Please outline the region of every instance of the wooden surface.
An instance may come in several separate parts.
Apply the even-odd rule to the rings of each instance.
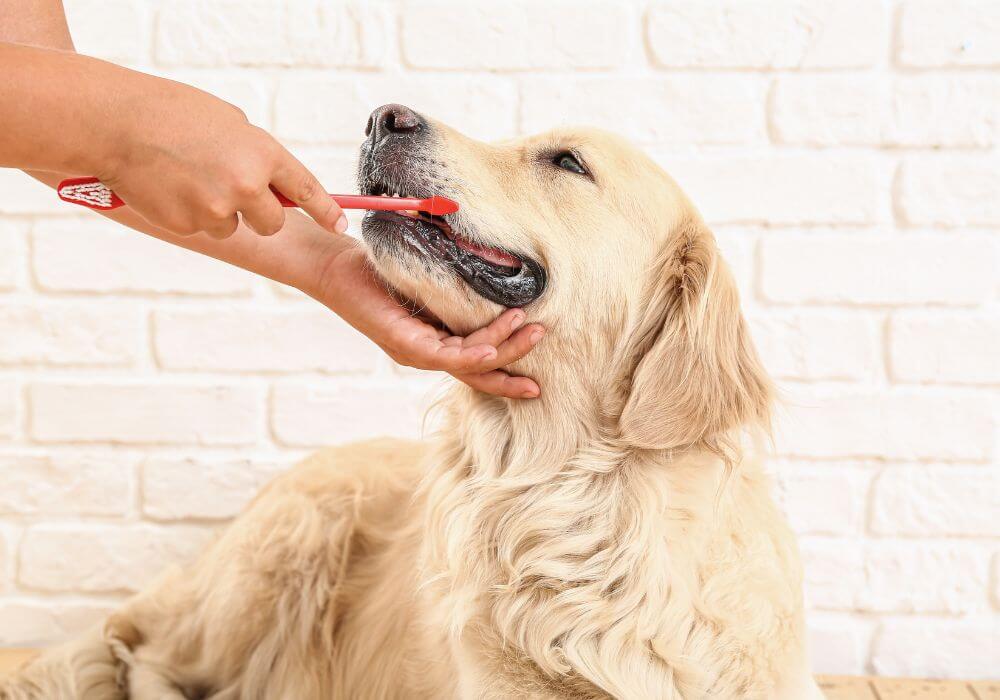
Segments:
[[[817,679],[828,700],[1000,700],[1000,681],[945,681],[914,679],[874,678],[821,676]]]
[[[3,677],[17,668],[23,663],[39,652],[35,650],[0,649],[0,677]]]
[[[978,681],[972,682],[850,677],[820,676],[818,681],[828,700],[1000,700],[1000,681]],[[0,677],[8,674],[39,652],[34,650],[0,649]]]

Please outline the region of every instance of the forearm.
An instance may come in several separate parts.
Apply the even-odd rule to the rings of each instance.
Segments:
[[[16,43],[72,51],[74,47],[65,16],[62,0],[0,0],[0,42]]]
[[[0,85],[0,122],[5,126],[0,132],[0,167],[100,175],[113,163],[118,145],[113,137],[119,114],[130,107],[119,98],[122,92],[114,88],[131,77],[133,72],[105,62],[72,53],[0,42],[0,65],[4,66],[5,78]]]

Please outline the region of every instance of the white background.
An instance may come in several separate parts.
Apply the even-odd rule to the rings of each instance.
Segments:
[[[1000,223],[1000,2],[828,0],[401,2],[69,0],[71,23],[80,50],[202,86],[237,104],[299,154],[332,191],[352,192],[353,158],[369,111],[385,101],[405,102],[484,140],[541,130],[563,122],[593,123],[628,135],[649,149],[701,206],[737,273],[760,350],[785,391],[775,457],[780,498],[801,538],[816,667],[823,672],[972,677],[1000,676],[1000,493],[995,424],[1000,396],[997,240]],[[166,562],[186,557],[266,479],[315,447],[383,433],[419,435],[421,408],[444,382],[398,368],[332,315],[298,293],[121,229],[65,204],[18,172],[0,172],[0,646],[49,643],[76,632],[151,578]]]

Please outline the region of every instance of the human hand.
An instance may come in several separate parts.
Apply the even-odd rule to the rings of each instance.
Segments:
[[[501,369],[526,355],[543,338],[544,330],[539,324],[524,325],[525,313],[520,309],[508,309],[490,324],[464,337],[454,335],[420,318],[394,298],[374,274],[364,250],[352,239],[344,237],[342,247],[317,267],[320,280],[310,293],[375,342],[397,363],[421,369],[446,371],[478,391],[511,398],[535,398],[541,393],[538,385],[530,378],[511,375]]]
[[[348,224],[339,207],[325,192],[315,176],[265,131],[249,123],[241,110],[192,86],[124,69],[116,87],[118,103],[114,107],[116,123],[105,126],[115,134],[113,151],[100,165],[96,175],[149,223],[181,236],[203,231],[215,238],[227,238],[237,229],[239,212],[247,226],[260,235],[272,235],[282,228],[285,217],[284,209],[270,190],[271,185],[296,203],[323,228],[342,233]]]

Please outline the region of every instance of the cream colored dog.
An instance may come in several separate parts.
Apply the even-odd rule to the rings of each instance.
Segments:
[[[511,370],[537,378],[543,396],[530,402],[498,399],[456,384],[445,402],[442,433],[431,445],[381,441],[324,451],[270,484],[194,565],[169,574],[114,615],[100,632],[42,656],[0,691],[0,698],[162,698],[263,699],[392,698],[821,698],[809,673],[804,644],[800,571],[794,540],[774,504],[752,445],[768,427],[772,392],[741,315],[735,283],[702,219],[674,182],[651,161],[619,138],[589,129],[566,129],[493,146],[475,142],[396,104],[373,113],[361,158],[360,187],[371,194],[446,195],[461,202],[461,211],[445,220],[416,214],[371,213],[363,225],[374,268],[393,286],[459,334],[483,326],[504,306],[520,306],[549,329],[544,342]]]

